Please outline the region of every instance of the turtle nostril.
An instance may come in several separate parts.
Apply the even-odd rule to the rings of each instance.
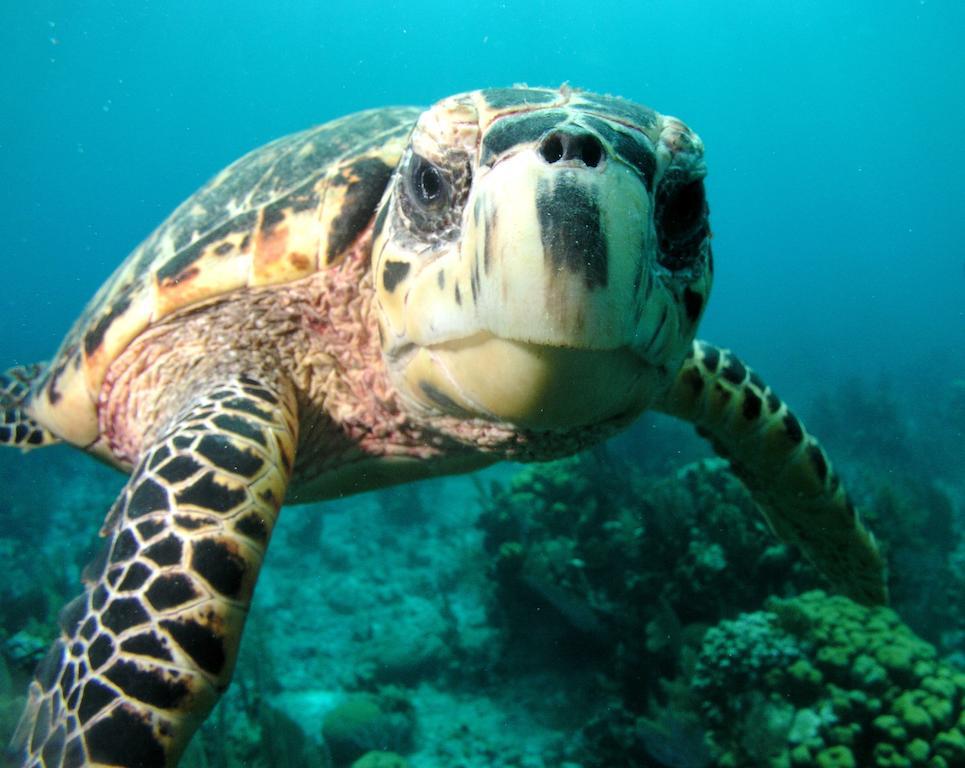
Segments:
[[[586,135],[581,137],[580,150],[579,154],[584,164],[588,167],[596,167],[602,158],[603,151],[599,142],[593,135]]]
[[[576,161],[588,167],[593,168],[597,167],[603,158],[604,151],[599,139],[589,133],[577,133],[554,131],[546,136],[541,143],[538,150],[541,157],[549,164],[554,164],[560,161]]]
[[[564,146],[559,134],[554,133],[546,137],[542,143],[539,149],[540,154],[546,162],[552,164],[557,162],[563,157],[564,151]]]

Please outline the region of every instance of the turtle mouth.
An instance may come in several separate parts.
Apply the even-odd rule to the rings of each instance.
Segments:
[[[403,388],[423,409],[463,417],[474,417],[531,429],[566,429],[604,423],[616,418],[633,417],[647,408],[659,391],[662,383],[661,372],[628,346],[605,349],[571,347],[502,338],[488,332],[480,332],[467,337],[414,348],[400,369]]]

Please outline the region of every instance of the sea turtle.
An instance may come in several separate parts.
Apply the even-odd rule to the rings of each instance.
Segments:
[[[358,113],[270,143],[230,165],[181,206],[123,263],[90,303],[49,365],[12,369],[2,381],[2,442],[28,447],[65,440],[131,474],[103,526],[106,549],[84,572],[85,592],[61,611],[62,635],[40,664],[9,753],[15,766],[172,766],[229,681],[252,591],[281,504],[339,496],[435,475],[468,471],[503,459],[542,460],[570,454],[617,433],[649,407],[690,421],[734,467],[781,538],[798,545],[839,590],[866,604],[886,601],[883,563],[823,450],[764,381],[729,352],[694,339],[713,273],[702,142],[682,122],[626,100],[577,90],[512,87],[454,95],[428,109],[388,108]]]

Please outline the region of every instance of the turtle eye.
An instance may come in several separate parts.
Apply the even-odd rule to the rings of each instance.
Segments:
[[[398,209],[408,229],[412,234],[431,242],[439,242],[452,239],[458,235],[462,213],[472,180],[472,168],[467,158],[454,152],[447,154],[445,166],[438,165],[411,150],[409,156],[400,167],[398,181]]]
[[[443,189],[443,180],[439,170],[427,163],[423,163],[418,168],[415,188],[416,188],[420,200],[424,205],[429,205],[441,196]]]
[[[413,155],[407,180],[407,188],[412,199],[422,207],[428,210],[436,210],[446,205],[449,198],[449,184],[442,170],[424,158],[417,155]]]
[[[677,270],[690,265],[699,253],[699,247],[707,231],[707,207],[703,181],[699,179],[682,184],[673,186],[668,193],[658,199],[656,220],[657,232],[662,253],[661,264],[671,270]]]
[[[699,180],[676,188],[665,203],[662,213],[661,222],[662,236],[670,240],[677,241],[687,239],[694,231],[704,215],[705,196],[703,182]]]

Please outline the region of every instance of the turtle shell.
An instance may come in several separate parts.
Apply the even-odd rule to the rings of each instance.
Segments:
[[[370,222],[420,111],[415,108],[388,108],[359,113],[277,140],[251,152],[223,170],[174,211],[164,223],[128,256],[92,299],[74,325],[45,374],[35,383],[27,408],[33,417],[55,434],[78,445],[90,445],[98,436],[96,402],[109,366],[133,339],[154,323],[188,307],[246,287],[280,284],[297,280],[336,263]]]

